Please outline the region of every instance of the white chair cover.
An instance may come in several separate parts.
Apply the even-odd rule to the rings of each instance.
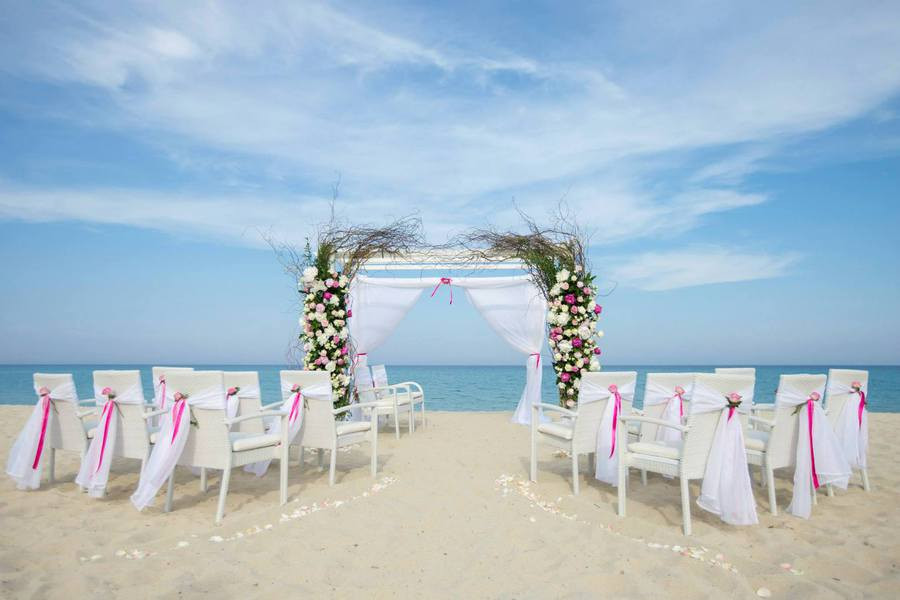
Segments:
[[[788,386],[780,386],[776,396],[776,405],[793,406],[803,406],[798,421],[798,432],[792,501],[788,508],[789,513],[808,519],[811,513],[813,489],[826,484],[830,484],[846,489],[851,472],[850,467],[844,456],[839,442],[830,425],[819,401],[813,401],[808,393],[802,393]],[[815,390],[821,397],[824,389]]]
[[[174,396],[177,390],[172,390],[172,398],[171,409],[162,416],[161,425],[156,442],[140,476],[138,488],[131,497],[131,502],[140,511],[152,504],[159,489],[172,473],[185,446],[190,430],[190,406],[212,409],[225,409],[225,389],[221,387],[212,387],[189,395],[187,400],[174,401]]]
[[[691,414],[699,414],[717,411],[722,411],[713,440],[697,503],[702,508],[719,516],[724,522],[735,525],[750,525],[758,522],[748,465],[741,422],[735,413],[749,411],[743,400],[740,408],[735,411],[729,408],[726,396],[721,392],[698,382],[692,389]],[[744,398],[752,397],[752,388],[734,391]]]
[[[595,385],[589,380],[582,378],[579,391],[579,403],[585,400],[590,401],[606,397],[610,398],[602,417],[598,433],[595,466],[595,478],[615,486],[618,486],[618,461],[617,434],[618,428],[621,424],[617,418],[622,415],[623,404],[627,402],[630,406],[633,402],[636,381],[617,387],[618,401],[616,401],[616,394],[609,389]]]
[[[288,412],[288,444],[291,444],[301,428],[305,404],[305,398],[324,399],[332,398],[331,382],[311,385],[303,387],[297,392],[290,391],[295,387],[293,383],[282,381],[281,386],[282,395],[284,399],[281,410]],[[271,462],[270,459],[246,465],[244,470],[259,477],[265,474]],[[281,419],[272,420],[268,434],[281,434]]]
[[[16,484],[18,489],[38,489],[40,484],[42,464],[41,459],[44,449],[50,441],[46,439],[47,428],[50,415],[50,400],[74,402],[78,401],[74,381],[70,380],[50,390],[50,394],[46,397],[40,396],[39,387],[35,385],[35,391],[38,396],[38,400],[32,412],[11,448],[7,463],[6,471]]]
[[[692,376],[690,373],[680,387],[684,389],[684,393],[679,395],[674,388],[671,389],[649,379],[645,387],[644,406],[652,406],[666,403],[661,418],[666,421],[676,425],[683,425],[685,417],[684,410],[684,402],[689,401],[693,385]],[[666,442],[676,442],[682,440],[682,432],[676,429],[665,427],[658,427],[655,438],[656,440]]]
[[[844,404],[842,411],[835,423],[834,430],[845,457],[852,469],[867,469],[868,429],[868,417],[865,403],[868,396],[867,383],[863,381],[859,393],[844,382],[828,380],[828,397],[844,394],[850,396]]]
[[[80,469],[75,481],[80,486],[87,489],[88,493],[93,497],[102,497],[106,488],[112,459],[112,449],[116,446],[118,419],[113,418],[117,404],[144,404],[143,388],[137,383],[122,391],[114,390],[116,394],[113,399],[107,399],[104,403],[95,435],[90,444],[88,452],[82,458]],[[102,394],[102,387],[94,386],[94,397],[98,400],[105,397]]]

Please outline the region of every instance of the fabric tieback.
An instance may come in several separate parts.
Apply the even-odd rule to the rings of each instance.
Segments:
[[[187,401],[187,396],[177,391],[174,397],[175,401],[175,404],[173,408],[173,428],[172,437],[170,443],[174,444],[179,432],[182,417]]]
[[[439,282],[432,291],[431,296],[433,298],[441,285],[447,285],[449,289],[449,297],[450,299],[449,304],[453,304],[453,298],[452,279],[449,277],[441,277]]]
[[[528,356],[535,356],[536,358],[536,368],[540,368],[540,363],[541,355],[538,351],[537,353],[532,353]]]
[[[810,459],[813,485],[815,489],[819,489],[819,484],[818,475],[816,470],[813,431],[813,425],[814,403],[817,399],[818,394],[816,393],[810,396],[806,402],[807,406],[807,418],[809,438]]]
[[[36,470],[39,466],[46,434],[46,429],[48,424],[50,404],[50,391],[46,388],[41,388],[39,392],[42,403],[42,420],[39,440],[34,460],[31,469]]]
[[[685,393],[683,389],[677,388],[676,387],[675,394],[671,397],[670,401],[677,398],[679,402],[679,417],[682,424],[684,420],[684,409],[683,405],[684,401],[683,395]]]
[[[293,399],[289,416],[289,423],[292,424],[294,423],[299,415],[300,400],[302,396],[302,392],[299,385],[292,386],[292,391],[296,391]]]
[[[609,457],[612,458],[616,450],[617,430],[617,425],[619,413],[621,409],[621,396],[616,385],[610,385],[608,389],[610,393],[614,396],[614,401],[613,418],[611,426],[612,435],[611,446]]]

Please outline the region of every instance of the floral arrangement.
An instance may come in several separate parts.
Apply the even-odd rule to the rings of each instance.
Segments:
[[[561,404],[571,408],[576,406],[582,373],[596,371],[600,369],[598,357],[602,353],[596,341],[604,334],[595,328],[603,308],[596,303],[596,290],[593,284],[593,276],[576,263],[572,271],[562,269],[556,273],[556,282],[549,290],[549,310],[547,320],[550,328],[548,341],[553,357]]]

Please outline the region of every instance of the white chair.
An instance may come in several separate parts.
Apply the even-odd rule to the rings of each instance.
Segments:
[[[684,425],[684,421],[689,413],[691,391],[695,374],[690,372],[681,373],[647,373],[641,415],[655,419],[665,419],[668,415],[674,424]],[[652,441],[661,436],[668,437],[667,432],[676,430],[661,428],[652,423],[641,423],[639,441]],[[684,391],[680,398],[676,391],[680,388]],[[679,415],[680,422],[676,422],[675,415]]]
[[[844,455],[852,469],[860,471],[864,491],[870,491],[867,463],[868,429],[868,417],[865,403],[860,411],[860,403],[864,397],[868,403],[868,388],[869,372],[865,370],[839,369],[830,369],[828,373],[828,382],[825,395],[825,407],[827,416],[844,451]],[[851,386],[855,382],[861,383],[860,389],[856,390]]]
[[[320,466],[324,450],[330,450],[329,485],[334,485],[335,477],[337,452],[339,448],[368,441],[371,445],[371,475],[375,478],[377,471],[377,443],[378,437],[377,418],[373,413],[370,421],[339,422],[335,419],[355,408],[372,413],[379,408],[377,402],[358,403],[335,409],[331,393],[324,395],[304,393],[300,428],[293,443],[301,446],[300,462],[303,467],[303,451],[307,448],[318,449]],[[281,371],[282,380],[296,383],[307,390],[314,385],[326,385],[330,388],[330,373],[323,371]]]
[[[151,370],[154,393],[154,398],[153,402],[158,409],[163,409],[169,406],[173,394],[168,389],[168,385],[165,381],[167,373],[182,372],[189,372],[194,370],[190,367],[153,366]],[[162,395],[165,394],[165,399]]]
[[[753,367],[729,367],[727,368],[715,368],[714,372],[717,374],[723,374],[740,375],[751,376],[755,378],[756,374],[756,369]]]
[[[622,424],[634,422],[672,428],[684,434],[682,442],[668,442],[649,440],[626,443],[624,427],[620,427],[618,503],[618,515],[623,518],[626,513],[626,499],[630,467],[673,477],[678,477],[680,481],[684,535],[691,535],[691,527],[689,482],[693,479],[702,479],[706,472],[708,460],[722,411],[696,413],[692,409],[686,425],[679,426],[663,420],[642,416],[621,416]],[[743,375],[711,374],[697,373],[694,378],[695,386],[699,383],[719,391],[724,395],[753,386],[754,378]]]
[[[72,392],[70,396],[58,395],[50,395],[51,409],[47,432],[48,464],[48,479],[51,484],[55,482],[55,455],[57,450],[77,452],[82,460],[88,449],[90,441],[96,433],[97,414],[94,398],[79,401],[75,389],[73,377],[71,374],[51,374],[35,373],[33,377],[35,388],[45,387],[51,390],[67,388],[70,384]]]
[[[222,371],[168,371],[166,375],[167,385],[173,396],[177,392],[187,395],[192,425],[184,447],[178,459],[179,465],[204,469],[218,469],[223,471],[215,522],[220,523],[224,515],[225,504],[232,468],[274,458],[281,458],[280,483],[280,502],[282,506],[287,500],[287,447],[286,439],[288,428],[283,424],[280,434],[260,434],[232,431],[234,426],[248,420],[275,417],[286,419],[284,411],[267,411],[227,419],[225,409],[225,396],[224,375]],[[207,395],[211,389],[222,399],[203,406],[191,404],[191,394]],[[173,475],[169,476],[165,510],[171,510],[173,493]],[[213,408],[213,403],[220,407]]]
[[[394,422],[394,430],[396,439],[400,439],[399,415],[401,407],[409,412],[409,431],[413,432],[413,407],[407,395],[399,393],[400,388],[387,386],[383,387],[376,387],[369,369],[365,368],[357,368],[354,374],[355,389],[359,402],[365,404],[374,404],[375,408],[371,415],[377,421],[380,416],[393,416]]]
[[[385,365],[375,365],[371,367],[375,387],[402,390],[406,398],[410,405],[410,432],[415,432],[415,406],[421,403],[422,425],[426,426],[426,419],[425,398],[423,389],[418,383],[411,381],[407,381],[390,385],[388,378]]]
[[[261,396],[258,371],[224,371],[224,385],[226,389],[239,388],[236,397],[237,406],[234,410],[234,416],[243,416],[256,414],[264,410],[276,410],[281,403],[277,403],[263,408],[261,402]],[[236,424],[233,431],[244,433],[261,434],[265,433],[265,424],[263,420],[257,419],[249,419]],[[235,399],[229,399],[229,402],[235,402]]]
[[[778,402],[777,395],[771,420],[751,415],[750,420],[757,428],[745,432],[745,442],[748,464],[759,466],[768,492],[768,497],[771,515],[778,515],[774,481],[774,470],[795,466],[799,415],[794,407]],[[779,390],[792,389],[807,396],[822,387],[826,378],[822,375],[781,375],[779,381]]]

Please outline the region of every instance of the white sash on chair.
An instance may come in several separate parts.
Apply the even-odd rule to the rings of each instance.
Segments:
[[[813,490],[825,484],[831,484],[846,489],[851,471],[837,438],[828,422],[820,401],[814,401],[810,394],[804,394],[788,386],[780,386],[776,398],[776,405],[793,406],[801,406],[798,422],[798,432],[792,501],[788,508],[789,512],[803,518],[809,518],[811,511]],[[821,398],[823,390],[819,389],[814,392]]]
[[[88,493],[93,497],[102,497],[108,481],[109,472],[112,460],[112,451],[116,444],[118,420],[114,418],[114,412],[118,404],[144,404],[143,389],[139,384],[135,384],[120,393],[114,390],[115,395],[104,403],[96,431],[87,453],[82,458],[80,469],[75,481],[80,486],[87,489]],[[103,388],[94,386],[94,397],[99,400],[104,397],[102,393]]]
[[[743,401],[738,409],[731,409],[725,394],[699,382],[692,389],[691,414],[700,414],[718,411],[722,412],[713,440],[697,503],[702,508],[719,516],[724,522],[735,525],[748,525],[758,523],[756,510],[747,461],[741,422],[735,412],[749,412],[750,406],[745,407]],[[734,391],[743,398],[752,397],[752,389]]]
[[[684,402],[689,400],[693,383],[689,379],[684,386],[675,386],[684,389],[684,393],[678,394],[675,388],[667,388],[654,381],[648,381],[645,388],[644,406],[666,405],[660,418],[675,425],[684,425]],[[682,440],[682,432],[676,429],[659,426],[654,439],[665,442],[676,442]]]
[[[634,381],[616,388],[619,396],[618,403],[616,399],[616,395],[611,389],[595,385],[588,380],[582,379],[579,391],[579,399],[586,397],[594,401],[608,396],[609,400],[602,416],[598,433],[595,466],[595,478],[615,486],[618,486],[618,454],[616,446],[616,432],[620,425],[618,418],[622,413],[624,403],[632,404],[636,387]]]
[[[867,469],[868,427],[868,412],[866,406],[868,394],[867,384],[863,384],[859,391],[842,382],[829,380],[828,387],[828,396],[845,395],[849,396],[844,404],[841,414],[837,418],[834,425],[835,434],[841,446],[844,455],[851,467],[857,469]]]
[[[304,406],[306,398],[321,399],[330,399],[332,395],[331,383],[319,383],[303,387],[289,382],[282,381],[282,395],[284,401],[280,409],[288,413],[288,444],[291,444],[299,431],[302,424]],[[245,465],[244,471],[254,474],[258,477],[265,474],[271,462],[271,459]],[[275,419],[271,423],[267,433],[274,434],[281,434],[281,419]],[[295,392],[295,387],[300,389]]]
[[[227,418],[231,419],[235,418],[238,414],[241,399],[261,399],[260,387],[256,386],[238,386],[238,392],[231,396],[226,396],[226,414]]]
[[[131,497],[132,504],[140,511],[152,504],[159,489],[172,473],[185,446],[190,430],[190,406],[196,406],[200,408],[224,409],[225,401],[225,388],[215,386],[190,395],[186,400],[175,400],[176,390],[172,390],[172,403],[169,411],[162,416],[161,427],[149,459],[146,463],[140,477],[138,488]]]
[[[36,489],[40,488],[41,470],[41,458],[44,450],[48,445],[47,430],[51,407],[50,399],[77,403],[77,395],[73,380],[69,380],[50,390],[48,394],[41,395],[41,388],[34,386],[39,399],[27,421],[11,448],[7,463],[6,472],[15,482],[18,489]]]

